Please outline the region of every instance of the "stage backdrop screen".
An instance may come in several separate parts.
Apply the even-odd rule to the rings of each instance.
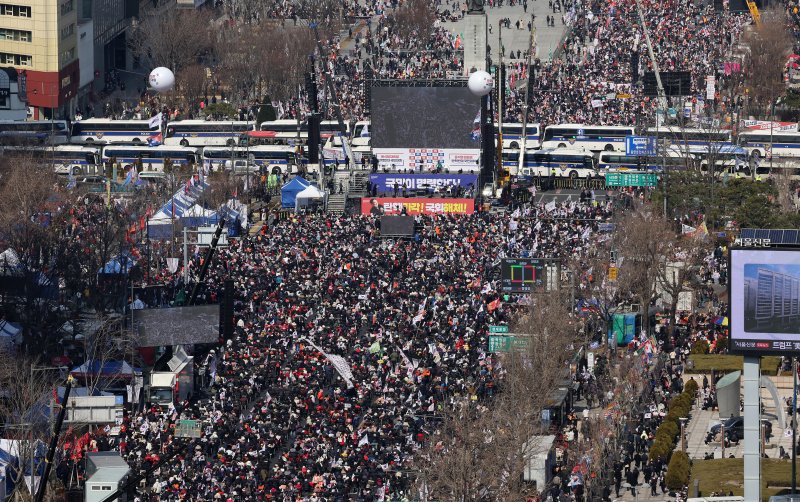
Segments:
[[[370,142],[373,148],[426,148],[449,149],[480,149],[480,140],[473,133],[476,118],[480,110],[480,98],[471,94],[467,87],[425,87],[409,86],[395,87],[373,86],[371,90],[370,116],[371,120]]]
[[[730,310],[729,321],[731,337],[731,348],[739,352],[779,352],[800,351],[800,250],[759,249],[731,249],[730,254],[731,265],[730,282]]]

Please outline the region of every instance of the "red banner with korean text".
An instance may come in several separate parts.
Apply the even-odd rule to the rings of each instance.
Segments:
[[[427,214],[472,214],[475,208],[473,199],[451,198],[361,198],[361,214],[385,215],[400,214],[404,207],[407,215]]]

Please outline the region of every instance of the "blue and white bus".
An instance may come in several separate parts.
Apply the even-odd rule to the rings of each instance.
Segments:
[[[560,124],[545,127],[541,149],[565,148],[574,149],[582,149],[588,151],[625,151],[625,137],[636,134],[633,126],[599,126],[579,124]]]
[[[142,161],[144,171],[150,171],[163,172],[164,163],[167,158],[175,165],[194,167],[198,162],[198,150],[190,147],[172,147],[164,145],[156,147],[112,145],[103,148],[102,162],[105,163],[112,159],[126,167],[134,165],[138,159]]]
[[[503,144],[503,148],[516,149],[522,148],[522,140],[523,123],[502,123]],[[528,123],[525,128],[525,134],[526,138],[525,145],[525,149],[537,149],[540,145],[540,125],[537,123]]]
[[[696,159],[693,154],[687,154],[685,155],[673,148],[670,148],[665,155],[649,156],[630,156],[620,152],[600,152],[598,159],[598,170],[602,175],[606,172],[646,171],[653,172],[660,172],[664,170],[684,170],[693,168]]]
[[[749,156],[757,160],[764,158],[769,159],[772,154],[776,158],[796,158],[800,157],[800,132],[788,131],[773,131],[771,135],[769,131],[760,130],[758,131],[748,131],[739,133],[739,141],[741,146],[747,150]]]
[[[203,166],[214,171],[226,169],[230,169],[232,159],[235,166],[237,160],[250,162],[255,166],[278,167],[282,173],[290,173],[295,172],[298,161],[294,147],[279,145],[263,145],[248,148],[238,147],[231,148],[219,147],[207,147],[203,149],[202,156]]]
[[[93,175],[101,172],[101,153],[100,146],[59,145],[53,150],[51,158],[54,165],[54,169],[57,174],[71,175]],[[46,159],[50,154],[49,150],[45,155]]]
[[[731,145],[732,141],[731,131],[722,129],[704,129],[688,128],[673,126],[667,126],[658,128],[652,127],[648,129],[648,136],[657,137],[660,143],[665,145],[680,148],[683,152],[701,153]]]
[[[12,146],[57,145],[69,143],[69,129],[65,120],[42,120],[40,121],[0,121],[0,144]]]
[[[195,147],[214,146],[231,146],[236,144],[243,133],[255,130],[254,122],[237,121],[179,120],[168,123],[166,128],[167,136],[163,144],[171,146],[191,146]]]
[[[517,177],[527,178],[534,177],[546,177],[552,175],[556,177],[567,177],[573,179],[593,177],[598,174],[594,156],[589,153],[582,151],[559,149],[527,151],[522,162],[522,166],[518,169]],[[512,155],[519,152],[512,152],[509,161],[515,162]]]
[[[156,129],[150,130],[148,120],[123,120],[101,119],[87,119],[73,123],[71,142],[75,144],[95,143],[106,144],[116,143],[121,144],[147,144],[150,139],[161,142],[160,131]]]

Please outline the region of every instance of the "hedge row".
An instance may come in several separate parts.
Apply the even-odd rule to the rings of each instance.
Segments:
[[[698,390],[698,384],[693,380],[689,380],[684,386],[684,391],[669,402],[668,411],[656,432],[654,440],[649,452],[649,457],[652,461],[657,458],[669,459],[671,454],[675,447],[677,438],[680,431],[680,418],[689,416]]]

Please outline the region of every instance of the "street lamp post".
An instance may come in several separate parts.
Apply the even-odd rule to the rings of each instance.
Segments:
[[[682,417],[678,420],[680,420],[680,427],[681,427],[680,431],[681,437],[680,436],[681,444],[681,451],[686,454],[686,443],[685,430],[685,426],[688,420],[688,418],[684,417]]]

